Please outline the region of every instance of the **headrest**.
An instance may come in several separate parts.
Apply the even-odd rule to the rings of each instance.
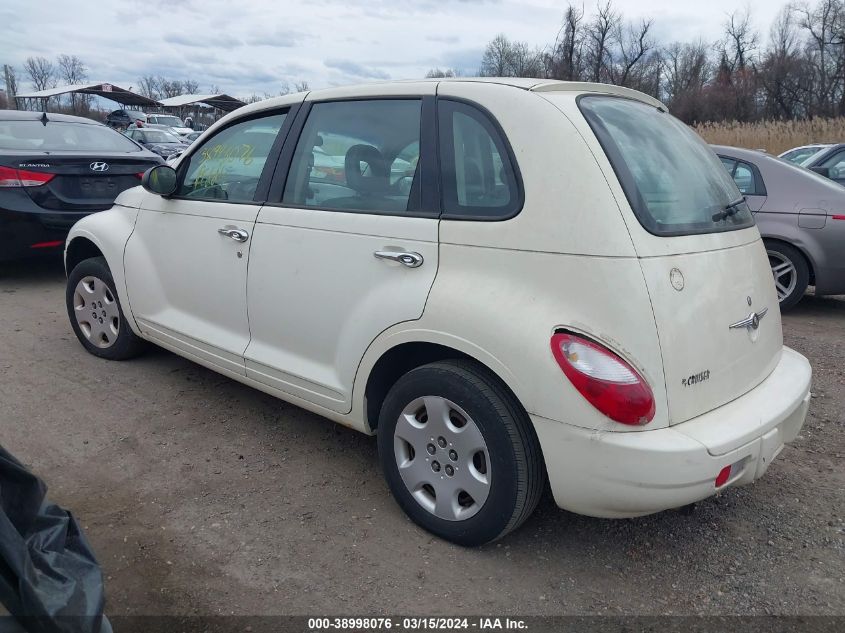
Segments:
[[[389,170],[385,160],[377,148],[369,145],[359,144],[350,147],[345,156],[345,170],[347,186],[360,193],[386,192],[389,187]],[[363,175],[366,170],[367,174]]]

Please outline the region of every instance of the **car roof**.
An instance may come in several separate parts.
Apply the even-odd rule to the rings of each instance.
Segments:
[[[87,118],[70,115],[46,112],[48,113],[33,111],[7,110],[0,110],[0,120],[5,121],[25,120],[36,121],[41,121],[43,116],[46,114],[48,122],[70,122],[97,125],[102,125],[98,122]]]
[[[336,87],[306,92],[309,101],[325,99],[340,99],[364,96],[370,97],[377,96],[380,88],[385,88],[385,95],[395,95],[400,87],[407,86],[410,92],[424,88],[431,90],[430,86],[441,82],[475,84],[481,83],[499,85],[505,87],[534,92],[579,92],[600,93],[621,96],[647,103],[656,107],[665,107],[659,100],[635,90],[609,84],[565,81],[531,78],[485,77],[462,77],[458,78],[439,78],[377,82]],[[304,94],[300,92],[264,100],[239,108],[236,112],[240,115],[279,107],[302,100]]]
[[[819,148],[828,148],[834,145],[831,143],[812,143],[810,144],[804,145],[792,148],[782,153],[781,155],[795,151],[808,149]]]

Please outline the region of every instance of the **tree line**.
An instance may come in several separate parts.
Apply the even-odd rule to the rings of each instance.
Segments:
[[[605,0],[588,13],[582,5],[568,4],[555,40],[539,48],[499,34],[486,45],[478,74],[485,76],[533,77],[614,84],[639,90],[663,100],[676,116],[689,123],[729,120],[799,119],[845,116],[845,0],[796,1],[785,5],[771,25],[765,45],[748,9],[727,14],[717,41],[661,42],[654,36],[654,19],[629,20],[613,6],[612,0]],[[452,69],[432,69],[427,76],[452,76],[458,73]]]

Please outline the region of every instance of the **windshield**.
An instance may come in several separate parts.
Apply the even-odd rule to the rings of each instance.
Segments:
[[[666,236],[716,232],[745,228],[754,225],[753,217],[734,182],[712,150],[687,126],[661,109],[630,99],[606,96],[587,96],[579,100],[579,106],[601,144],[617,175],[634,212],[644,228],[655,235]]]
[[[146,142],[151,143],[180,143],[181,141],[176,137],[168,132],[160,130],[153,130],[145,129],[143,133]]]
[[[797,164],[801,164],[807,159],[817,154],[823,148],[820,146],[814,146],[812,147],[802,148],[789,151],[782,155],[781,158],[790,162]]]
[[[53,121],[45,125],[38,121],[0,121],[0,150],[48,151],[124,152],[137,152],[141,149],[118,132],[102,125]]]
[[[150,117],[152,123],[165,125],[173,127],[185,127],[185,126],[182,120],[175,116],[168,116],[157,115]]]

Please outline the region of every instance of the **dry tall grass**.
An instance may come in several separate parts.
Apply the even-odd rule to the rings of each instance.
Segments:
[[[794,147],[818,142],[829,143],[845,142],[845,118],[825,119],[817,118],[812,120],[798,121],[772,121],[753,123],[728,122],[700,124],[694,128],[708,143],[756,149],[763,149],[775,156]]]

